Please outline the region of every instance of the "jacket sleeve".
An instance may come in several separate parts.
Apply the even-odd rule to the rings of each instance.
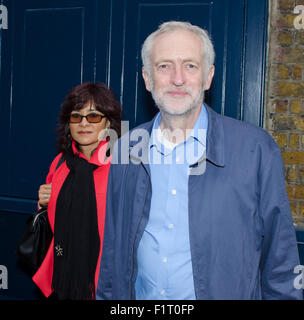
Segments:
[[[113,267],[115,235],[115,230],[114,215],[115,211],[113,202],[115,201],[115,197],[113,197],[114,190],[113,179],[113,165],[111,165],[109,173],[108,182],[106,204],[106,211],[105,224],[102,253],[100,265],[100,269],[97,287],[96,294],[96,300],[112,300],[112,275]]]
[[[49,168],[49,171],[46,178],[45,184],[51,184],[52,182],[53,177],[54,173],[55,172],[59,161],[62,155],[62,153],[59,153],[54,159],[51,164]],[[39,201],[37,201],[37,208],[38,210],[42,207],[39,205]]]
[[[294,286],[294,280],[296,276],[293,269],[300,264],[296,240],[295,231],[293,224],[285,185],[283,164],[279,148],[277,146],[266,163],[260,171],[259,179],[260,181],[260,210],[263,226],[263,239],[261,261],[261,275],[262,299],[302,299],[302,289],[296,289]]]

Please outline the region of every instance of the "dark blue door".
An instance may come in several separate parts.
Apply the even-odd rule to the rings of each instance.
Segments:
[[[96,48],[97,36],[99,41],[98,54],[101,60],[106,61],[108,37],[108,28],[103,24],[108,22],[108,1],[78,0],[12,0],[3,2],[7,7],[9,15],[7,30],[0,30],[0,54],[1,58],[0,107],[2,124],[0,130],[2,151],[0,161],[0,265],[4,265],[8,268],[9,280],[8,290],[0,290],[0,296],[14,298],[30,298],[36,295],[30,279],[17,268],[13,251],[25,225],[26,213],[30,213],[37,207],[37,192],[40,184],[44,183],[49,166],[56,153],[55,145],[57,117],[60,106],[69,89],[83,81],[93,81],[96,74]],[[99,64],[99,71],[103,70],[105,63]],[[107,80],[101,76],[100,80]]]
[[[111,10],[111,37],[109,67],[114,70],[109,79],[109,84],[119,93],[124,109],[125,116],[130,122],[131,127],[148,120],[155,114],[156,110],[150,95],[145,89],[141,74],[141,46],[146,36],[157,28],[160,23],[169,20],[180,20],[187,21],[200,26],[208,30],[213,40],[216,53],[216,71],[212,87],[207,97],[207,101],[217,112],[261,126],[262,125],[263,105],[265,38],[267,26],[267,1],[237,0],[185,0],[181,1],[173,0],[134,0],[130,1],[113,0]]]
[[[35,209],[39,184],[44,183],[48,168],[56,153],[55,146],[57,116],[62,102],[68,90],[79,83],[87,81],[105,81],[114,91],[124,108],[124,120],[130,120],[130,128],[152,118],[156,111],[149,93],[145,89],[141,74],[141,62],[140,53],[142,42],[149,33],[155,30],[160,23],[172,19],[188,21],[207,29],[212,37],[216,52],[216,73],[212,87],[207,96],[207,102],[218,112],[261,126],[262,124],[266,33],[267,29],[267,0],[165,0],[0,0],[7,7],[9,16],[7,30],[0,30],[0,110],[2,123],[0,130],[2,153],[0,159],[0,265],[7,265],[9,274],[9,289],[5,291],[0,289],[0,296],[15,298],[31,298],[36,296],[29,288],[31,283],[17,267],[13,251],[28,214]]]

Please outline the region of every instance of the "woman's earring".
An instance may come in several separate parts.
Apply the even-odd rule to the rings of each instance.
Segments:
[[[109,131],[110,127],[111,124],[109,120],[107,120],[107,125],[105,133],[105,137],[107,141],[109,140],[110,136],[110,129]]]

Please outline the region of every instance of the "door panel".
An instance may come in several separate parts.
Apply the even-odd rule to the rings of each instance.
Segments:
[[[114,63],[117,67],[117,61],[121,61],[121,78],[112,77],[110,84],[120,95],[124,109],[125,119],[129,120],[131,128],[143,122],[150,120],[157,111],[150,95],[145,89],[141,73],[141,47],[146,36],[156,29],[159,24],[168,20],[179,20],[188,21],[208,30],[213,40],[216,53],[216,71],[213,84],[206,97],[206,101],[218,112],[241,120],[244,106],[241,100],[242,91],[243,63],[245,32],[244,18],[245,12],[245,2],[241,0],[231,1],[227,0],[215,1],[206,0],[198,1],[161,1],[136,0],[132,1],[124,1],[124,7],[113,11],[113,18],[112,23],[117,33],[113,33],[111,44],[112,57],[110,64]],[[118,7],[119,0],[113,0],[114,6]]]
[[[10,184],[10,196],[17,196],[21,194],[26,198],[32,199],[37,190],[32,182],[40,179],[41,173],[37,170],[25,170],[25,168],[33,169],[39,167],[39,163],[44,162],[54,154],[54,143],[55,139],[54,124],[60,107],[59,92],[63,101],[65,91],[74,83],[82,82],[83,72],[82,53],[84,25],[83,18],[83,8],[55,9],[38,9],[25,11],[23,30],[15,30],[19,33],[23,32],[23,41],[17,40],[15,44],[14,67],[13,73],[15,79],[13,89],[12,122],[10,144],[11,148],[10,152],[12,156],[10,177],[15,183]],[[17,146],[18,153],[13,152]],[[66,24],[64,32],[60,32]],[[50,28],[54,20],[54,27]],[[74,53],[71,55],[71,48]]]
[[[7,158],[1,160],[1,176],[5,177],[6,184],[1,186],[2,196],[0,200],[1,208],[5,210],[10,210],[15,207],[22,208],[22,201],[26,211],[33,209],[33,205],[36,201],[38,188],[40,184],[44,183],[50,162],[56,153],[55,143],[56,137],[55,129],[60,106],[70,88],[84,81],[93,81],[95,70],[95,42],[91,40],[96,37],[96,16],[95,9],[96,1],[79,0],[75,1],[53,1],[49,0],[41,1],[12,1],[8,9],[14,19],[11,23],[10,38],[3,42],[11,52],[11,65],[9,77],[10,83],[10,99],[2,100],[4,112],[8,126],[6,124],[7,148]]]

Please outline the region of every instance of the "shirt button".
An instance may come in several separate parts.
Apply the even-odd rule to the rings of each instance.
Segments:
[[[162,261],[165,263],[167,262],[167,258],[165,256]]]
[[[174,189],[172,189],[171,193],[173,194],[171,195],[176,195],[176,190]]]
[[[174,225],[172,224],[170,224],[168,225],[169,229],[173,229],[174,227]]]
[[[165,295],[165,290],[162,290],[160,293],[162,296]]]

